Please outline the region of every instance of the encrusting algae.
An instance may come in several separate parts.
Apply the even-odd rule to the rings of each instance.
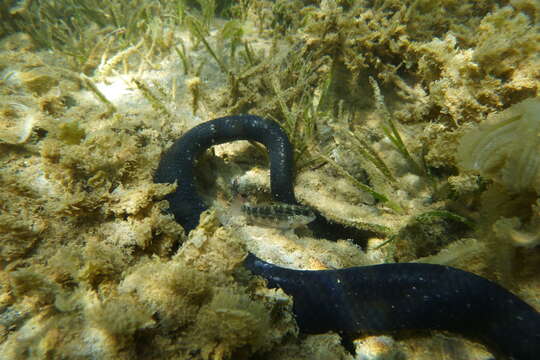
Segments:
[[[483,359],[488,356],[483,346],[446,334],[421,335],[415,338],[381,337],[359,339],[356,357],[344,348],[337,334],[299,335],[292,313],[292,299],[279,290],[271,290],[241,266],[248,249],[275,263],[301,269],[338,268],[388,262],[421,261],[456,266],[502,283],[539,310],[540,226],[540,102],[540,6],[535,0],[489,1],[301,1],[118,1],[109,3],[55,0],[0,3],[0,357],[4,359],[302,359],[362,359],[369,355],[421,360],[455,356]],[[296,152],[296,193],[300,202],[335,220],[366,232],[367,239],[316,240],[305,227],[288,232],[246,224],[228,211],[232,179],[237,179],[263,203],[269,200],[266,152],[255,144],[240,142],[216,146],[198,162],[199,191],[214,208],[202,215],[200,226],[187,237],[162,200],[177,184],[154,184],[151,178],[163,151],[188,129],[203,121],[239,113],[252,113],[278,121],[288,133]]]

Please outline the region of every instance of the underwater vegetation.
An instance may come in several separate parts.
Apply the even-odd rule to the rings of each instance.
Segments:
[[[459,144],[456,158],[460,167],[465,170],[477,173],[494,183],[488,185],[480,200],[482,207],[479,222],[479,232],[484,233],[487,239],[486,243],[493,255],[490,261],[495,274],[506,284],[512,284],[512,275],[517,267],[518,248],[534,249],[540,242],[540,215],[539,211],[540,177],[539,155],[540,143],[538,137],[540,130],[540,98],[531,98],[514,105],[503,111],[491,114],[480,126],[466,131]]]
[[[540,128],[540,98],[532,98],[514,105],[502,112],[491,114],[476,130],[468,132],[461,138],[457,156],[459,164],[462,168],[474,171],[502,185],[513,192],[520,192],[533,191],[540,195]]]
[[[540,350],[540,313],[510,292],[483,278],[448,266],[416,263],[388,264],[345,268],[338,270],[307,271],[280,267],[260,259],[250,251],[244,262],[245,268],[267,280],[268,287],[281,289],[293,298],[293,312],[300,331],[317,334],[333,331],[341,335],[348,344],[357,337],[374,332],[382,333],[403,330],[435,329],[452,331],[480,339],[504,356],[521,360],[535,359]],[[189,234],[197,226],[201,215],[207,208],[197,192],[193,170],[199,156],[214,145],[237,140],[257,141],[267,148],[269,156],[272,198],[283,203],[280,207],[248,207],[248,218],[255,216],[268,220],[275,217],[279,221],[285,221],[294,214],[293,209],[300,207],[294,195],[291,172],[292,148],[284,132],[275,122],[252,115],[236,115],[210,120],[189,130],[164,153],[156,170],[154,181],[158,183],[178,183],[177,189],[166,197],[170,212]],[[319,214],[311,210],[311,219],[305,222],[316,237],[325,237],[321,230],[328,227],[342,237],[348,236],[339,224],[331,223]],[[296,212],[307,216],[310,211]]]
[[[455,266],[499,282],[538,310],[540,205],[538,198],[538,137],[526,129],[538,129],[538,99],[540,95],[540,7],[536,0],[486,1],[423,0],[347,1],[167,1],[36,0],[0,2],[0,357],[8,359],[56,358],[145,359],[353,359],[335,334],[299,335],[292,313],[292,300],[281,291],[267,289],[263,281],[241,267],[247,249],[276,264],[294,268],[325,269],[398,262],[425,262]],[[180,185],[151,182],[162,152],[186,131],[205,120],[248,112],[275,120],[284,128],[294,147],[296,198],[326,217],[365,233],[364,239],[329,241],[315,237],[304,228],[291,235],[242,223],[237,228],[229,212],[219,213],[230,198],[233,179],[263,202],[270,198],[267,156],[255,142],[215,146],[197,162],[198,186],[206,204],[215,205],[189,235],[165,210],[169,205],[163,199]],[[389,334],[393,339],[373,337],[354,342],[360,357],[385,346],[387,353],[406,359],[487,358],[487,352],[480,345],[437,332],[407,336]]]

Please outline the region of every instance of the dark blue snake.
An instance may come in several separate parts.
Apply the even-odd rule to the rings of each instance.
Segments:
[[[266,279],[269,287],[282,289],[294,299],[293,310],[300,330],[306,333],[322,333],[333,331],[350,340],[360,335],[386,333],[399,330],[441,330],[453,332],[481,341],[495,353],[506,358],[520,360],[540,360],[540,315],[535,309],[501,286],[474,274],[447,266],[415,263],[403,263],[356,267],[337,270],[306,271],[283,268],[266,262],[250,253],[244,263],[251,272]],[[297,205],[293,189],[293,157],[292,147],[285,133],[277,123],[252,115],[240,115],[216,119],[199,125],[186,132],[162,157],[154,178],[157,183],[178,183],[177,190],[167,196],[171,212],[188,233],[198,225],[200,214],[208,208],[197,192],[195,185],[194,166],[199,155],[211,146],[237,140],[252,140],[264,144],[269,152],[272,196],[278,201]],[[320,233],[324,226],[334,226],[318,214],[313,226],[314,231]]]

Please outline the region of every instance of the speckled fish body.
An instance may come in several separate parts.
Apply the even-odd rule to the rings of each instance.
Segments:
[[[284,204],[256,205],[243,204],[241,208],[242,213],[245,215],[250,223],[263,226],[284,229],[293,229],[307,224],[314,220],[316,216],[308,206]]]

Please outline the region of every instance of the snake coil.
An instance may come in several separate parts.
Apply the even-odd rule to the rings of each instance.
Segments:
[[[243,263],[251,272],[266,279],[269,287],[280,287],[294,299],[293,311],[300,329],[307,333],[337,332],[348,340],[362,334],[382,333],[406,329],[446,330],[482,341],[493,351],[510,359],[521,360],[540,360],[540,315],[535,309],[501,286],[474,274],[447,266],[415,263],[384,264],[333,270],[310,271],[287,269],[265,262],[250,253]],[[154,176],[156,183],[178,183],[177,190],[167,196],[171,212],[188,233],[198,225],[200,215],[207,207],[195,188],[194,166],[199,155],[211,146],[237,140],[251,140],[263,143],[269,152],[272,195],[275,200],[296,205],[293,187],[293,150],[287,136],[277,123],[254,115],[240,115],[220,118],[200,124],[187,132],[164,153]],[[325,226],[325,220],[318,213],[313,228]]]

